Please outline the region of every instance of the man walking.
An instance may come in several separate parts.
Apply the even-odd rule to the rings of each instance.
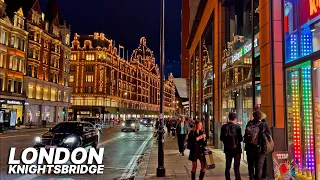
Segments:
[[[240,169],[240,165],[242,149],[241,148],[241,143],[243,139],[240,126],[236,124],[236,117],[235,113],[231,112],[228,114],[229,122],[221,127],[221,131],[220,140],[223,142],[224,146],[224,151],[226,159],[226,163],[225,174],[226,180],[231,180],[230,175],[230,171],[232,160],[234,160],[234,168],[235,176],[236,180],[241,180]]]
[[[190,130],[189,125],[185,120],[185,118],[186,117],[182,116],[180,121],[177,125],[176,129],[176,133],[178,138],[178,141],[179,151],[182,156],[184,156],[185,144],[186,139],[186,135],[188,134]]]
[[[260,180],[262,179],[263,167],[265,161],[266,155],[266,150],[264,146],[262,144],[262,140],[261,136],[263,132],[270,134],[271,136],[271,132],[269,126],[265,123],[261,122],[261,120],[262,116],[260,111],[254,111],[252,115],[253,119],[253,120],[249,121],[246,127],[244,138],[245,145],[245,149],[247,153],[248,168],[249,174],[249,179],[252,180]]]

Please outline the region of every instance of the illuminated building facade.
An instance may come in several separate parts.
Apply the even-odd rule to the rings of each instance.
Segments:
[[[73,114],[74,119],[90,116],[103,117],[107,119],[120,117],[121,119],[145,117],[157,117],[159,113],[160,95],[160,78],[158,65],[155,62],[155,58],[152,51],[146,45],[146,39],[142,37],[139,45],[133,52],[130,58],[124,59],[120,54],[117,48],[113,46],[113,41],[106,38],[103,33],[95,33],[92,35],[81,35],[75,34],[71,49],[72,51],[70,61],[70,71],[69,84],[73,89],[71,101],[73,107],[68,111]],[[169,78],[165,83],[165,115],[169,115],[173,113],[175,109],[174,101],[175,97],[175,88],[173,82],[173,76],[171,73]],[[101,108],[105,108],[106,114],[101,116]],[[119,46],[119,50],[124,48]]]
[[[227,0],[189,0],[190,16],[190,22],[191,26],[189,38],[187,44],[189,51],[190,66],[189,77],[189,98],[190,116],[194,118],[198,118],[204,122],[211,142],[218,148],[224,148],[219,138],[221,125],[228,122],[227,116],[229,112],[235,112],[237,116],[237,121],[240,126],[244,130],[254,106],[260,106],[262,111],[267,115],[267,119],[275,138],[275,150],[286,150],[286,139],[277,137],[285,137],[286,130],[285,101],[285,87],[283,70],[284,66],[282,31],[283,16],[281,7],[282,5],[281,0],[270,0],[266,1],[258,0],[239,0],[235,1]],[[246,153],[243,153],[243,160],[246,161]],[[295,13],[299,16],[304,13]],[[310,79],[304,83],[310,83]],[[274,173],[268,172],[270,176]],[[304,74],[306,77],[310,74]]]
[[[49,0],[45,12],[42,12],[40,8],[39,0],[30,0],[22,2],[22,7],[26,20],[26,28],[29,34],[28,37],[27,58],[26,69],[26,75],[24,78],[24,87],[26,95],[25,116],[25,124],[30,120],[34,123],[38,123],[45,119],[49,123],[55,123],[64,121],[68,119],[67,109],[70,107],[70,96],[71,90],[68,86],[69,74],[69,59],[71,51],[70,44],[70,28],[62,18],[58,9],[59,6],[55,0]]]
[[[4,0],[0,0],[0,69],[0,122],[4,122],[4,126],[15,126],[18,119],[22,120],[23,116],[23,109],[25,100],[25,96],[23,94],[24,76],[26,73],[25,65],[27,52],[26,54],[27,37],[28,33],[24,29],[24,24],[25,18],[21,7],[12,6],[12,4],[7,5]]]

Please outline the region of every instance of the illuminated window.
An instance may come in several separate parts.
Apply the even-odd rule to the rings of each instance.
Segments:
[[[19,71],[22,72],[23,72],[24,66],[24,60],[22,58],[19,63]]]
[[[31,84],[29,84],[28,87],[28,98],[35,98],[33,96],[34,86]]]
[[[51,89],[51,101],[56,101],[56,89]]]
[[[2,34],[1,39],[1,43],[7,45],[7,32],[6,31],[2,31],[2,32],[1,36]]]
[[[77,60],[77,55],[76,54],[72,54],[70,57],[70,60]]]
[[[62,100],[61,95],[62,95],[60,89],[58,92],[58,101],[61,101]]]
[[[94,78],[93,75],[86,75],[86,82],[94,82]]]
[[[95,59],[94,54],[87,54],[86,56],[86,60],[94,60]]]
[[[5,54],[0,54],[0,67],[4,67],[5,58]]]
[[[36,99],[42,99],[42,87],[39,85],[37,85],[36,88]]]
[[[69,82],[74,82],[74,76],[69,76]]]
[[[49,100],[49,88],[44,88],[43,91],[43,100]]]

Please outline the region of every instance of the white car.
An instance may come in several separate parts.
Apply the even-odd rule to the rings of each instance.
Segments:
[[[121,127],[121,131],[135,131],[133,132],[139,131],[140,127],[140,124],[138,120],[136,120],[130,119],[132,120],[127,120],[122,122]]]

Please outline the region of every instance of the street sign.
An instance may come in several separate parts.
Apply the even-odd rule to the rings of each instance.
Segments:
[[[163,119],[163,114],[161,113],[159,117],[161,119]]]

